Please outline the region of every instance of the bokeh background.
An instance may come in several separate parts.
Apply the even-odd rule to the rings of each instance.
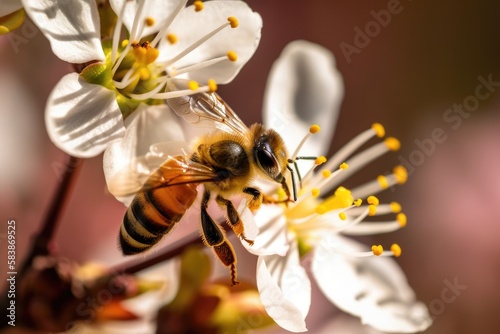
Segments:
[[[260,121],[263,96],[268,71],[286,43],[296,39],[304,39],[321,44],[334,53],[345,83],[345,95],[330,153],[338,149],[352,137],[376,122],[383,122],[388,133],[399,138],[403,145],[401,151],[378,161],[357,175],[353,182],[362,182],[405,161],[410,172],[410,179],[405,186],[385,193],[382,197],[387,200],[399,200],[409,218],[408,227],[398,232],[375,239],[382,244],[399,243],[405,253],[398,260],[420,299],[430,307],[436,323],[425,333],[500,333],[498,313],[500,306],[500,173],[500,3],[495,1],[407,0],[342,1],[320,0],[298,1],[272,0],[248,0],[249,5],[262,15],[264,23],[261,43],[255,55],[232,84],[220,88],[219,92],[247,124]],[[15,219],[18,227],[17,256],[21,260],[31,242],[31,237],[42,221],[58,183],[65,156],[49,140],[44,127],[44,109],[46,98],[59,78],[73,69],[51,54],[49,44],[29,21],[15,36],[0,36],[0,231],[1,259],[5,259],[5,233],[7,220]],[[79,261],[98,259],[112,264],[122,261],[115,241],[125,208],[106,192],[100,156],[84,162],[74,190],[65,209],[55,242],[58,254]],[[339,313],[315,288],[308,326],[313,332],[325,325]],[[492,81],[490,95],[461,116],[449,110],[455,106],[475,100],[480,78]],[[249,256],[239,262],[240,275],[252,281],[255,259]],[[453,302],[443,303],[443,291],[454,282],[466,287],[458,292]],[[389,8],[397,9],[385,26],[375,24],[374,14]],[[368,27],[371,35],[361,48],[357,34]],[[178,238],[184,231],[179,227],[171,240]],[[358,49],[346,56],[347,45]],[[433,140],[435,131],[439,132],[439,142]]]

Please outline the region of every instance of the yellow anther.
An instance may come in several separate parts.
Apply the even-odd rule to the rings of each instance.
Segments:
[[[322,176],[325,178],[327,178],[331,176],[331,171],[329,170],[323,170],[322,172]]]
[[[147,49],[145,60],[146,64],[150,64],[152,63],[158,58],[159,54],[159,50],[155,48],[152,47]]]
[[[372,251],[375,256],[380,256],[383,252],[383,247],[380,245],[373,245],[371,248]]]
[[[318,165],[324,164],[327,160],[325,156],[320,156],[315,159],[315,164]]]
[[[229,21],[231,28],[235,28],[238,27],[239,23],[237,19],[234,17],[228,17],[227,21],[228,20]]]
[[[378,206],[379,204],[379,199],[375,196],[372,195],[367,198],[367,202],[372,205]]]
[[[344,212],[340,212],[342,213],[339,213],[339,218],[342,220],[346,220],[347,218],[346,214]]]
[[[374,123],[372,126],[372,128],[375,132],[377,137],[381,138],[385,136],[385,128],[379,123]]]
[[[177,35],[172,33],[168,33],[166,37],[167,41],[171,44],[173,44],[177,43],[178,39]]]
[[[143,80],[147,80],[149,79],[151,75],[150,76],[150,71],[146,68],[141,68],[139,72],[140,76],[140,79]]]
[[[146,26],[150,27],[154,25],[155,23],[155,22],[154,18],[150,17],[147,17],[145,20],[145,22]]]
[[[309,131],[311,134],[315,134],[319,132],[320,130],[320,126],[316,124],[315,124],[311,126],[309,130]]]
[[[402,252],[402,251],[401,247],[397,244],[392,244],[390,249],[393,253],[395,257],[397,257],[401,256]]]
[[[313,188],[311,191],[311,195],[314,197],[318,197],[320,193],[320,192],[319,188]]]
[[[377,178],[377,180],[379,184],[382,189],[387,189],[389,186],[389,184],[386,176],[382,175],[379,175]]]
[[[354,201],[352,196],[351,191],[342,186],[338,187],[334,194],[326,199],[321,204],[317,206],[316,211],[319,215],[329,211],[333,210],[346,208],[351,206]]]
[[[193,91],[196,91],[199,87],[199,86],[198,82],[194,81],[189,81],[188,86],[189,89]]]
[[[406,168],[400,164],[393,169],[393,173],[395,177],[398,184],[403,184],[407,181],[408,177],[408,173]]]
[[[197,0],[195,1],[194,1],[193,5],[196,12],[198,12],[202,10],[203,10],[204,6],[204,3],[202,1],[198,0]]]
[[[227,54],[228,59],[233,62],[237,61],[238,57],[235,51],[229,51]]]
[[[358,199],[354,201],[354,205],[357,207],[361,206],[362,202],[362,199],[358,198]]]
[[[213,93],[213,92],[217,91],[218,87],[216,81],[212,79],[210,79],[209,78],[208,83],[209,92]]]
[[[121,46],[124,47],[125,47],[129,44],[129,40],[128,39],[124,39],[121,43]]]
[[[396,219],[401,227],[404,228],[406,226],[407,222],[407,216],[403,213],[398,213],[396,217]]]
[[[26,15],[24,10],[22,8],[18,10],[2,17],[0,17],[0,35],[2,35],[7,34],[20,27],[21,27],[25,20]]]
[[[370,216],[374,216],[376,213],[376,206],[374,205],[369,205],[368,208],[368,215]]]
[[[397,202],[391,202],[390,205],[391,210],[393,213],[397,213],[401,212],[402,208],[400,204]]]
[[[348,169],[349,165],[348,164],[344,162],[345,163],[340,164],[339,168],[343,170],[344,170]]]
[[[399,150],[401,146],[400,142],[397,138],[391,137],[389,137],[385,139],[384,142],[389,150],[393,151],[397,151]]]

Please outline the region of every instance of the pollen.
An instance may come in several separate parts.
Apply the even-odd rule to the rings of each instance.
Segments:
[[[395,257],[397,257],[401,256],[402,252],[402,251],[401,247],[397,244],[392,244],[390,249],[393,253]]]
[[[344,162],[345,163],[343,163],[338,167],[343,170],[344,170],[348,169],[349,165],[348,164]]]
[[[377,180],[379,184],[382,189],[387,189],[389,187],[389,183],[386,176],[382,175],[379,175],[377,178]]]
[[[238,57],[236,52],[234,51],[229,51],[227,54],[228,59],[233,62],[237,61]]]
[[[346,221],[347,217],[345,213],[344,212],[340,212],[342,213],[339,213],[339,218],[344,221],[345,219]]]
[[[212,93],[216,91],[217,91],[218,87],[216,81],[212,79],[209,79],[208,82],[208,88],[210,93]]]
[[[315,124],[311,126],[309,130],[309,131],[311,134],[315,134],[319,132],[320,130],[320,126],[316,124]]]
[[[362,199],[359,198],[353,202],[356,207],[362,206],[361,205],[363,201],[362,200]]]
[[[236,18],[231,16],[230,18],[229,16],[227,20],[229,21],[231,28],[235,28],[238,27],[239,23],[237,19]]]
[[[194,91],[198,90],[199,86],[198,82],[194,81],[189,81],[188,86],[189,89],[193,91]]]
[[[322,175],[325,179],[326,178],[330,177],[332,173],[331,172],[330,170],[324,170],[322,171]]]
[[[177,35],[172,33],[168,33],[170,34],[167,34],[166,38],[169,43],[173,45],[173,44],[177,43],[178,39]]]
[[[328,159],[324,156],[320,156],[315,159],[315,165],[320,165],[324,164],[327,160]]]
[[[195,1],[194,1],[193,5],[196,12],[198,12],[202,10],[203,10],[204,6],[204,3],[202,1],[198,0],[197,0]]]
[[[400,164],[393,169],[393,173],[395,177],[398,184],[402,184],[406,183],[408,177],[408,173],[406,168]]]
[[[389,137],[385,139],[384,142],[389,150],[393,151],[397,151],[399,150],[401,145],[399,140],[397,138],[391,137]]]
[[[383,251],[383,247],[380,245],[373,245],[371,248],[372,251],[375,256],[379,256],[382,255]]]
[[[311,191],[311,195],[314,197],[318,197],[320,195],[320,191],[319,188],[313,188]]]
[[[385,136],[385,128],[379,123],[374,123],[372,126],[372,128],[375,132],[377,137],[381,138]]]
[[[146,26],[150,27],[154,25],[155,23],[155,22],[154,18],[150,17],[147,17],[145,20],[145,22]]]
[[[367,202],[372,205],[378,206],[379,204],[379,199],[375,196],[372,195],[367,198]]]
[[[121,46],[124,47],[125,47],[129,44],[129,40],[128,39],[124,39],[121,43]]]
[[[377,210],[375,205],[371,204],[373,205],[369,205],[368,208],[368,214],[369,216],[373,216],[375,215]]]
[[[396,217],[396,219],[401,227],[404,228],[406,226],[407,222],[407,216],[403,213],[398,213]]]
[[[402,208],[400,204],[397,202],[391,202],[390,205],[391,210],[393,213],[397,213],[401,212]]]

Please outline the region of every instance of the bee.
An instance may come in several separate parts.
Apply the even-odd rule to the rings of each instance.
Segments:
[[[229,106],[215,93],[198,93],[193,95],[170,99],[166,101],[176,114],[192,125],[219,129],[200,137],[194,142],[191,154],[169,157],[150,175],[137,192],[123,188],[120,195],[136,193],[125,214],[120,231],[119,241],[123,255],[131,255],[141,253],[151,248],[176,225],[190,208],[198,195],[197,186],[203,183],[204,189],[201,198],[201,209],[200,216],[202,240],[206,246],[210,247],[225,266],[230,268],[232,286],[238,284],[236,272],[236,257],[233,247],[227,238],[223,229],[207,212],[209,202],[214,200],[221,209],[225,211],[226,223],[238,237],[252,245],[253,241],[246,238],[243,223],[239,214],[230,199],[234,195],[244,194],[250,197],[247,206],[253,212],[263,203],[277,202],[252,185],[252,181],[259,176],[263,176],[280,184],[288,197],[284,202],[292,201],[285,174],[289,169],[288,153],[282,138],[274,129],[267,129],[260,124],[254,124],[249,128],[243,123]],[[116,189],[124,186],[115,185]],[[134,177],[139,179],[140,175]]]

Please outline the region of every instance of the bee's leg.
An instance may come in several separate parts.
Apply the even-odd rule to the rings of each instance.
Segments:
[[[236,285],[240,282],[237,281],[236,262],[237,262],[235,253],[233,247],[226,237],[224,232],[214,220],[209,215],[207,211],[208,203],[210,199],[210,193],[205,190],[201,205],[201,216],[202,238],[205,245],[212,248],[217,256],[224,265],[230,268],[231,280],[232,286]]]
[[[252,198],[248,204],[248,208],[253,212],[260,208],[260,206],[264,200],[264,196],[259,189],[257,189],[252,187],[248,187],[243,189],[243,192],[252,196]]]
[[[217,203],[223,208],[226,207],[227,217],[227,222],[236,235],[246,242],[251,246],[253,245],[254,241],[246,238],[245,236],[243,223],[239,215],[232,202],[218,195],[216,199]]]

